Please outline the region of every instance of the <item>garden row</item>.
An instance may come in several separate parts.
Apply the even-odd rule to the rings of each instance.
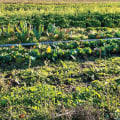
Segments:
[[[18,24],[14,25],[9,24],[6,26],[2,26],[0,29],[0,40],[1,38],[0,44],[17,43],[29,43],[33,42],[50,41],[55,41],[72,40],[90,39],[94,39],[111,38],[119,38],[120,36],[120,29],[118,28],[98,27],[96,28],[92,27],[84,28],[76,27],[78,28],[71,27],[73,28],[67,28],[61,29],[60,26],[55,26],[55,24],[54,24],[49,23],[46,30],[44,26],[45,25],[40,24],[39,26],[34,26],[29,23],[28,23],[25,21],[20,21]]]
[[[55,4],[49,5],[36,5],[32,4],[28,5],[20,4],[19,5],[15,4],[1,4],[0,7],[0,13],[1,11],[0,18],[0,25],[8,25],[9,23],[13,24],[17,23],[22,20],[25,21],[32,23],[32,25],[37,26],[41,25],[39,24],[44,24],[45,28],[46,29],[49,23],[54,23],[62,28],[69,27],[103,27],[118,27],[120,26],[119,21],[120,23],[120,18],[119,9],[120,3],[100,3],[94,4],[96,3],[88,4],[81,4],[60,5],[53,5]]]
[[[0,60],[1,64],[4,63],[8,63],[8,64],[14,61],[15,62],[21,63],[27,61],[27,62],[39,60],[49,60],[54,61],[60,59],[71,59],[76,60],[77,57],[89,56],[91,55],[103,57],[101,56],[107,56],[112,54],[113,53],[119,53],[120,51],[120,41],[116,40],[106,41],[102,41],[102,40],[100,41],[82,42],[77,42],[65,43],[60,43],[56,45],[55,44],[51,45],[44,45],[36,44],[36,46],[32,46],[34,47],[30,49],[24,48],[23,47],[19,45],[15,47],[13,46],[10,48],[1,48],[0,55]]]
[[[28,15],[22,15],[16,16],[16,13],[14,16],[14,14],[10,16],[6,16],[6,15],[0,17],[0,22],[1,20],[0,25],[6,24],[4,25],[6,25],[10,23],[12,24],[16,23],[21,20],[26,20],[28,22],[32,22],[33,25],[38,26],[40,25],[38,24],[44,24],[46,29],[46,27],[47,27],[49,23],[54,23],[58,26],[63,27],[61,28],[70,27],[84,27],[82,28],[91,27],[119,27],[120,25],[120,14],[118,13],[113,14],[111,13],[107,14],[93,13],[92,14],[88,13],[80,13],[77,15],[65,15],[53,13],[45,14],[37,13],[39,14],[33,14],[29,16],[30,15],[26,16]]]
[[[9,24],[6,27],[2,26],[0,30],[0,37],[1,41],[0,43],[2,44],[7,43],[11,43],[11,42],[15,43],[19,43],[34,42],[39,42],[42,34],[44,35],[42,36],[46,36],[47,40],[50,40],[55,39],[53,40],[59,39],[57,40],[62,39],[68,39],[71,34],[72,36],[72,31],[71,31],[68,29],[60,29],[60,27],[56,27],[55,24],[51,24],[51,23],[48,25],[47,30],[44,31],[44,26],[42,25],[36,26],[32,26],[32,25],[27,23],[26,21],[24,22],[25,21],[20,21],[17,25],[13,26]],[[44,42],[44,37],[43,40]]]

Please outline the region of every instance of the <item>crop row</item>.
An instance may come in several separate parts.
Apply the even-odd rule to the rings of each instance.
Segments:
[[[119,8],[120,4],[118,3],[114,4],[116,3],[109,4],[111,3],[98,3],[96,4],[79,4],[61,5],[34,5],[14,4],[1,4],[0,7],[0,13],[1,11],[0,18],[0,25],[6,25],[10,23],[12,24],[16,23],[21,20],[27,20],[25,21],[30,22],[34,25],[39,26],[39,24],[44,24],[46,29],[49,23],[54,23],[58,26],[63,27],[61,28],[70,27],[104,27],[119,27],[120,25],[120,19]]]
[[[9,24],[5,27],[3,25],[0,30],[0,36],[1,42],[2,44],[6,42],[8,43],[11,42],[19,43],[34,42],[32,41],[37,42],[40,40],[42,34],[44,34],[44,36],[47,36],[48,40],[52,40],[53,38],[56,39],[64,39],[69,37],[71,33],[69,29],[60,29],[60,27],[57,27],[53,24],[49,24],[47,28],[48,29],[44,31],[44,25],[34,26],[33,27],[30,23],[29,25],[25,20],[25,22],[21,21],[20,22],[18,25],[12,26]]]
[[[9,63],[15,61],[13,62],[21,63],[26,61],[28,62],[38,60],[45,60],[45,59],[53,61],[60,59],[72,59],[76,60],[77,57],[90,56],[90,55],[99,56],[107,56],[113,53],[119,53],[120,51],[120,41],[112,40],[114,41],[102,41],[98,42],[98,43],[93,41],[89,42],[77,43],[79,42],[72,42],[64,45],[61,43],[57,45],[46,45],[40,46],[42,45],[38,44],[32,48],[30,49],[23,48],[23,47],[19,45],[15,47],[13,46],[10,48],[2,48],[0,52],[0,59],[1,63]]]
[[[93,39],[98,38],[96,39],[109,38],[115,38],[120,37],[120,29],[118,28],[113,28],[101,27],[93,28],[95,27],[82,28],[76,27],[78,28],[63,28],[61,29],[59,25],[58,28],[55,24],[49,23],[47,27],[47,29],[45,29],[45,26],[41,24],[38,26],[33,26],[32,24],[28,23],[25,21],[20,21],[18,24],[14,25],[9,24],[6,26],[2,26],[0,29],[0,40],[1,38],[0,44],[11,43],[18,43],[35,42],[46,41],[51,40],[49,41],[68,40],[72,40],[89,39]]]
[[[7,16],[9,15],[6,15],[0,16],[0,25],[6,24],[4,25],[10,24],[8,23],[14,24],[21,20],[26,20],[27,22],[31,22],[33,25],[38,26],[40,25],[38,24],[44,24],[45,26],[46,29],[49,23],[54,23],[58,26],[63,27],[61,28],[70,27],[84,27],[82,28],[91,27],[119,27],[120,25],[120,17],[119,13],[114,13],[116,14],[110,13],[105,14],[99,13],[78,13],[77,15],[73,14],[75,15],[68,14],[70,15],[65,14],[51,13],[47,14],[43,14],[38,12],[37,14],[33,13],[35,14],[26,15],[28,14],[22,15],[23,14],[19,15],[14,14]]]
[[[61,48],[62,49],[75,49],[79,47],[83,48],[87,47],[91,47],[89,48],[94,49],[96,47],[100,47],[98,48],[108,45],[114,45],[112,44],[117,45],[119,45],[120,43],[120,41],[118,40],[104,40],[100,39],[99,41],[72,41],[68,43],[61,43],[55,44],[51,44],[51,48],[53,49],[57,47]]]

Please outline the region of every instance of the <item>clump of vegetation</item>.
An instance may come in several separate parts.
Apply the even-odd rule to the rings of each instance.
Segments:
[[[119,37],[119,26],[119,14],[114,12],[119,10],[119,3],[115,4],[108,3],[106,4],[98,4],[94,3],[92,4],[81,4],[57,5],[23,5],[25,4],[16,5],[2,4],[0,17],[0,34],[1,44],[10,43],[39,42],[49,40],[55,41],[58,40],[76,40],[67,43],[63,43],[44,45],[36,43],[36,45],[28,47],[24,47],[19,44],[11,47],[1,47],[0,50],[0,120],[9,119],[26,119],[44,120],[48,119],[63,120],[114,120],[120,120],[120,53],[120,41],[115,39],[111,40],[103,40],[100,38],[108,38]],[[100,39],[96,41],[81,41],[78,39],[89,39]]]
[[[119,96],[120,92],[119,85],[119,73],[120,75],[119,66],[119,57],[111,57],[113,58],[101,59],[93,59],[90,63],[90,57],[87,61],[84,59],[79,59],[75,61],[70,60],[64,61],[59,60],[54,63],[49,61],[36,61],[36,64],[31,61],[31,65],[26,66],[26,64],[14,63],[5,68],[2,65],[1,67],[3,79],[4,84],[1,85],[0,103],[1,107],[0,114],[1,112],[1,119],[4,118],[8,119],[10,118],[14,119],[18,119],[22,117],[26,119],[53,119],[51,118],[58,119],[79,119],[79,117],[86,119],[100,119],[119,119],[119,103],[120,105]],[[22,65],[19,68],[19,64]],[[91,111],[91,106],[92,108],[93,111]],[[112,64],[110,63],[112,59]]]

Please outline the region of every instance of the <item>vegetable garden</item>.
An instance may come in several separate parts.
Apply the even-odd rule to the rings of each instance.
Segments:
[[[120,25],[119,20],[120,16],[119,3],[82,3],[76,4],[70,3],[72,4],[65,4],[57,5],[53,4],[47,5],[23,4],[0,4],[0,45],[3,45],[4,47],[0,47],[0,120],[6,120],[22,119],[29,120],[52,120],[50,119],[60,120],[120,120],[120,39]],[[24,46],[20,45],[23,43],[34,43],[34,45]],[[16,44],[9,47],[5,47],[5,44]],[[48,44],[42,44],[39,42],[45,42]],[[52,42],[51,45],[47,43]],[[92,39],[89,41],[86,39]],[[106,39],[110,38],[110,40]]]

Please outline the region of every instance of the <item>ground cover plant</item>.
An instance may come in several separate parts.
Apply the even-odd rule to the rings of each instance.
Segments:
[[[74,117],[79,117],[75,119],[80,119],[82,115],[85,117],[80,111],[82,111],[89,116],[90,113],[93,119],[115,119],[119,120],[119,109],[120,101],[119,97],[120,92],[119,85],[119,73],[120,75],[119,57],[113,56],[111,58],[101,59],[94,59],[94,56],[88,60],[82,59],[84,60],[78,59],[76,61],[70,60],[60,60],[54,63],[49,61],[38,62],[30,65],[21,65],[17,63],[12,64],[7,67],[1,65],[1,82],[0,86],[1,90],[0,99],[0,113],[1,118],[7,119],[11,118],[12,119],[18,119],[22,117],[25,119],[50,119],[54,118],[59,119],[74,119]],[[93,107],[93,111],[89,111],[90,107]],[[76,109],[79,109],[78,113],[74,113]],[[100,112],[95,112],[96,109]],[[80,108],[76,108],[77,105]],[[87,114],[85,110],[89,112]],[[58,116],[62,114],[66,115]],[[67,112],[70,114],[65,114]]]
[[[0,4],[0,44],[18,43],[17,45],[8,47],[0,47],[0,120],[17,120],[15,119],[36,120],[120,120],[120,40],[116,39],[120,37],[119,10],[120,3],[77,3],[77,0],[73,2],[67,1],[69,4],[65,3],[64,1],[56,1],[56,3],[46,2],[43,4]],[[35,42],[35,45],[27,46],[21,46],[20,43],[29,43]],[[52,41],[54,43],[44,45],[39,43],[37,43],[43,41]],[[63,42],[55,43],[54,41],[66,41],[71,39],[71,42],[61,43]],[[96,41],[86,41],[86,39],[99,39]],[[26,3],[29,1],[25,0],[21,1]],[[111,40],[103,40],[103,39],[111,38]],[[8,2],[13,2],[12,0]],[[35,3],[39,1],[34,1]],[[13,1],[18,2],[20,1]]]
[[[87,119],[87,117],[94,119],[114,119],[119,120],[120,114],[119,115],[120,104],[119,97],[120,92],[119,87],[119,76],[120,72],[119,55],[119,41],[114,40],[112,41],[97,41],[78,43],[80,42],[74,42],[63,44],[63,43],[48,45],[44,45],[38,44],[30,48],[25,48],[21,46],[13,46],[10,48],[1,48],[1,59],[0,57],[1,65],[1,80],[0,85],[1,93],[0,102],[1,108],[0,112],[1,118],[10,119],[18,119],[22,117],[26,119],[81,119]],[[115,57],[111,55],[116,53]],[[92,111],[88,110],[91,108],[94,110]],[[83,48],[79,48],[80,45]],[[80,111],[83,111],[83,115]],[[106,45],[103,47],[104,43]],[[101,52],[99,51],[101,47]]]

